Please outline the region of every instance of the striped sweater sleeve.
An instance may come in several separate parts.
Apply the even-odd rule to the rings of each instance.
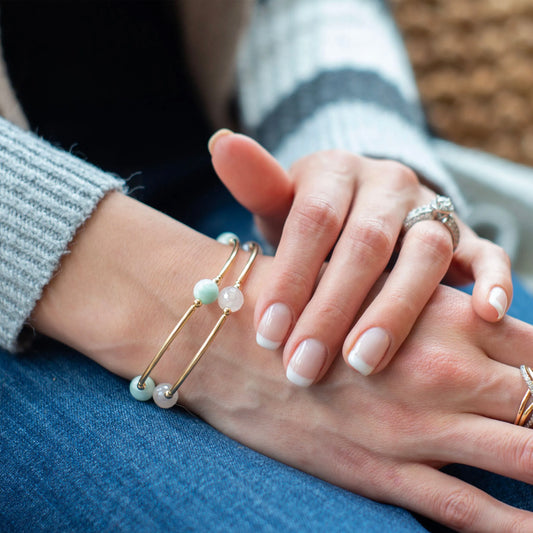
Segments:
[[[17,350],[17,338],[46,285],[58,267],[60,260],[77,229],[90,215],[99,201],[108,191],[124,189],[124,182],[67,153],[56,148],[34,135],[18,128],[0,117],[0,346],[11,351]]]
[[[298,158],[318,150],[338,148],[373,157],[397,160],[412,168],[454,199],[456,206],[464,211],[464,201],[455,183],[440,164],[430,145],[423,114],[410,64],[401,39],[385,2],[380,0],[263,0],[256,3],[249,29],[240,50],[238,65],[240,109],[244,128],[269,150],[287,167]]]

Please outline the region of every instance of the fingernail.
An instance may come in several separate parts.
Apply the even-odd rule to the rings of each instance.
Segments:
[[[506,292],[499,286],[492,288],[489,294],[489,304],[493,306],[496,310],[498,314],[498,321],[504,316],[507,309],[508,302]]]
[[[208,142],[208,149],[211,155],[213,152],[213,150],[216,143],[220,138],[234,133],[230,130],[225,128],[221,129],[220,129],[213,134],[210,138]]]
[[[276,303],[268,307],[263,316],[259,324],[256,336],[256,341],[259,346],[271,350],[276,350],[282,343],[286,336],[291,323],[292,314],[288,306],[281,303]]]
[[[298,386],[303,387],[307,387],[313,383],[325,363],[327,356],[327,349],[323,343],[314,339],[307,339],[299,344],[291,359],[287,368],[286,376],[289,381]]]
[[[377,366],[385,354],[390,344],[390,338],[387,332],[383,329],[379,327],[374,327],[364,332],[360,337],[351,351],[348,356],[348,361],[350,365],[364,376],[368,376]]]

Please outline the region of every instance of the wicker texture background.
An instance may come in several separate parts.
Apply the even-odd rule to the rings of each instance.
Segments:
[[[527,165],[533,165],[533,0],[389,0],[403,35],[414,69],[430,125],[439,136],[469,147],[478,148]]]

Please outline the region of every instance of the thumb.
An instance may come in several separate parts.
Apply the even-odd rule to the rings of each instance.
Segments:
[[[211,137],[208,145],[212,158],[213,165],[218,176],[237,201],[255,215],[258,226],[268,240],[274,244],[278,243],[282,228],[291,206],[294,192],[293,184],[287,173],[270,153],[254,140],[244,135],[233,133],[229,130],[220,130]]]

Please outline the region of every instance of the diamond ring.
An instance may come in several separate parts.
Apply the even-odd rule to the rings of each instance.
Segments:
[[[452,238],[454,252],[458,245],[460,238],[460,233],[459,228],[453,216],[454,206],[450,198],[438,194],[429,204],[421,206],[409,211],[403,223],[403,229],[406,233],[412,226],[418,222],[426,220],[436,220],[444,224],[449,231]]]

